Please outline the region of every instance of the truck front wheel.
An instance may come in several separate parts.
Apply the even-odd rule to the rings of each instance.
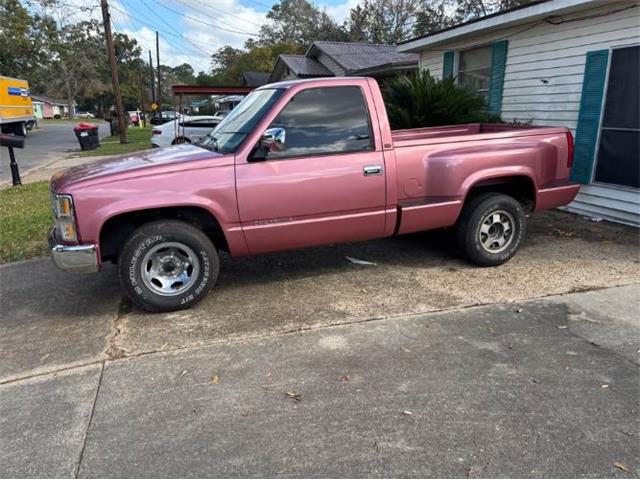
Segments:
[[[219,270],[219,259],[216,249],[208,237],[199,229],[188,223],[180,221],[167,220],[151,222],[140,227],[127,240],[120,254],[118,266],[120,279],[123,289],[134,304],[145,310],[155,312],[164,312],[189,308],[204,298],[215,284]]]
[[[526,214],[521,204],[513,197],[498,193],[484,193],[473,198],[465,205],[456,227],[458,244],[472,263],[485,267],[501,265],[513,257],[518,249],[524,237],[526,230]]]

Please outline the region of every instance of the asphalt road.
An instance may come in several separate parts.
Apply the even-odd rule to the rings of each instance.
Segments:
[[[78,141],[73,131],[76,122],[61,121],[57,122],[45,122],[40,122],[40,128],[31,131],[26,139],[25,148],[21,150],[15,150],[16,158],[21,174],[59,158],[79,151]],[[0,148],[0,183],[12,180],[9,165],[9,156],[5,148]],[[100,139],[109,135],[109,128],[107,123],[90,121],[98,125]]]

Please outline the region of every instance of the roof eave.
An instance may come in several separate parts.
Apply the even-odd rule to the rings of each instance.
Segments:
[[[419,65],[418,61],[405,61],[401,62],[394,62],[367,68],[363,69],[355,70],[349,72],[349,75],[360,76],[365,76],[374,74],[389,73],[395,72],[401,70],[405,70],[415,68],[417,69]]]
[[[438,46],[450,40],[493,31],[520,24],[524,24],[553,15],[559,15],[575,9],[593,4],[606,3],[602,0],[544,0],[539,2],[474,20],[428,35],[404,41],[397,46],[399,52],[417,52],[426,48]]]

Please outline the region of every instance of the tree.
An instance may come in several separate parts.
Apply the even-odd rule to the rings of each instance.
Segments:
[[[349,18],[345,22],[343,28],[346,32],[347,40],[351,42],[368,42],[370,38],[371,20],[371,16],[369,10],[360,5],[358,5],[350,10]]]
[[[307,0],[283,0],[273,5],[266,16],[269,22],[261,27],[258,41],[265,46],[291,43],[301,46],[307,47],[316,40],[327,40],[340,41],[348,39],[346,34],[326,12],[318,9]]]
[[[500,121],[487,113],[487,106],[484,97],[457,86],[452,78],[439,80],[431,76],[429,72],[421,71],[408,76],[400,75],[386,84],[383,93],[386,107],[392,128],[396,129],[495,121]]]
[[[415,23],[413,29],[413,34],[417,36],[435,32],[453,25],[456,21],[454,17],[447,13],[452,4],[452,0],[422,0],[419,8],[416,13]]]
[[[242,79],[243,71],[271,72],[279,55],[285,53],[301,53],[305,50],[298,45],[291,43],[277,43],[269,45],[265,45],[249,39],[245,44],[245,49],[238,49],[228,46],[221,48],[212,55],[212,75],[211,82],[216,85],[239,85]]]
[[[55,33],[55,22],[37,15],[32,15],[21,4],[18,0],[0,0],[0,72],[4,75],[28,79],[32,89],[47,83],[48,77],[43,72],[51,62],[51,54],[49,46]]]

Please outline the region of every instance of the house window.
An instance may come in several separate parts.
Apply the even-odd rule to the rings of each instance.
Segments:
[[[463,87],[476,92],[485,96],[488,96],[492,47],[488,45],[459,52],[458,72],[457,79],[459,85]]]

